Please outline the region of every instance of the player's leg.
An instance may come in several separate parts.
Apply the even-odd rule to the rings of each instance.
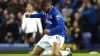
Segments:
[[[60,50],[60,51],[62,55],[62,56],[66,56],[70,54],[71,53],[69,50]],[[41,54],[44,56],[51,55],[52,51],[53,50],[47,50],[49,51],[45,51]],[[70,55],[70,56],[71,56],[72,55]]]
[[[36,33],[35,31],[32,35],[33,41],[35,42]]]
[[[35,45],[35,41],[36,33],[32,33],[28,36],[30,36],[28,40],[30,50],[29,54],[30,53],[32,52]]]
[[[52,55],[55,56],[62,56],[61,52],[59,51],[61,47],[64,43],[64,37],[57,35],[53,36],[52,35],[52,39],[48,42],[52,45]]]
[[[32,56],[38,56],[46,49],[47,49],[48,46],[49,48],[48,37],[47,35],[44,35],[42,38],[37,44],[34,49],[32,53]]]
[[[52,51],[51,55],[54,56],[62,56],[61,52],[59,50],[60,48],[59,43],[55,42],[54,41],[52,47]]]
[[[36,40],[32,37],[33,33],[27,33],[26,36],[26,41],[29,45],[30,51],[34,50],[33,49],[33,46],[35,41]]]
[[[33,42],[33,49],[35,47],[36,43],[36,32],[34,32],[32,36]]]
[[[59,50],[62,45],[63,45],[64,41],[64,37],[58,36],[59,37],[55,36],[49,36],[49,38],[48,43],[49,41],[48,45],[49,43],[48,47],[50,45],[52,48],[52,50],[47,50],[42,53],[42,55],[46,56],[47,55],[51,55],[52,54],[54,56],[62,56],[60,55],[64,56],[66,55],[66,56],[70,54],[70,51],[69,50],[71,49],[66,49],[65,51]],[[72,55],[70,55],[70,56],[71,56]]]
[[[38,45],[36,45],[32,53],[32,56],[38,56],[45,50],[42,48]]]

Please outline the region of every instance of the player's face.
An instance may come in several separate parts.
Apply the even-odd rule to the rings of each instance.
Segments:
[[[33,10],[33,6],[31,4],[27,4],[26,11],[31,12]]]
[[[42,10],[45,12],[48,12],[48,6],[44,6],[43,8],[42,6]]]

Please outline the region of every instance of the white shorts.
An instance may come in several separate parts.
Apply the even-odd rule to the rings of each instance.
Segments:
[[[57,42],[60,46],[61,47],[64,43],[64,39],[65,41],[64,37],[63,37],[59,35],[50,36],[49,37],[46,33],[42,38],[37,44],[38,45],[44,49],[46,50],[50,50],[53,44],[53,42]]]

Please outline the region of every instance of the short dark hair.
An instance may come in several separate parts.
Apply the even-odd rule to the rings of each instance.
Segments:
[[[51,4],[51,0],[43,0],[41,6],[42,7],[46,6],[47,4]]]

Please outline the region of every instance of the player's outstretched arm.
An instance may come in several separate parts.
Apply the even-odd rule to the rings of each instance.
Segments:
[[[46,16],[41,13],[36,14],[32,14],[26,13],[25,16],[27,18],[44,18]]]

